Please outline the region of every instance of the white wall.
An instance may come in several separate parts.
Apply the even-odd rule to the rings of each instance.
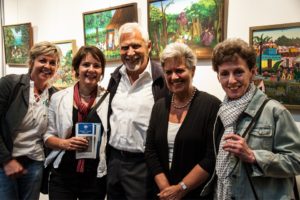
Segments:
[[[82,13],[88,11],[103,9],[127,3],[137,2],[139,23],[147,29],[147,0],[116,0],[112,1],[102,0],[34,0],[4,0],[5,16],[5,24],[11,24],[31,22],[33,27],[34,42],[46,40],[53,41],[75,39],[78,47],[84,44],[83,33],[83,24]],[[239,37],[247,41],[249,40],[249,27],[253,26],[285,23],[294,22],[300,22],[300,11],[299,13],[300,4],[300,0],[229,0],[227,37]],[[201,90],[207,91],[221,99],[225,95],[216,78],[216,74],[212,71],[210,60],[198,61],[198,65],[194,79],[194,85]],[[119,63],[109,63],[107,67],[103,82],[103,86],[107,85],[110,74]],[[5,66],[7,74],[12,73],[23,73],[27,72],[27,68],[13,67]],[[300,121],[300,111],[291,111],[297,121]]]

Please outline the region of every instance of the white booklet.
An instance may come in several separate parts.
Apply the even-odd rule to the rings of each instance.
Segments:
[[[75,135],[78,137],[83,137],[87,139],[88,141],[88,148],[82,151],[76,151],[76,159],[80,159],[85,158],[95,159],[97,156],[97,155],[101,140],[101,124],[99,123],[91,123],[79,122],[81,123],[76,123],[75,131]]]

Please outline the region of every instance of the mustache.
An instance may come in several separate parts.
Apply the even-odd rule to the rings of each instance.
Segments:
[[[136,55],[132,56],[134,57],[128,56],[126,56],[125,59],[128,60],[136,60],[140,59],[140,56]]]

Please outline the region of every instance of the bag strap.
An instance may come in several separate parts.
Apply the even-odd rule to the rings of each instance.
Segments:
[[[255,115],[252,119],[250,123],[242,135],[243,138],[252,130],[257,120],[260,116],[260,115],[266,104],[270,99],[268,98],[266,98]]]
[[[101,97],[97,103],[88,114],[85,120],[88,121],[90,120],[96,111],[97,109],[101,104],[108,94],[108,91],[105,91],[105,92],[102,97]]]
[[[252,130],[254,126],[257,121],[257,120],[260,116],[260,115],[262,112],[266,104],[270,99],[268,98],[266,98],[255,115],[252,119],[250,123],[243,134],[242,135],[243,138]],[[249,174],[250,174],[249,170],[247,166],[245,166],[247,178],[248,178],[249,182],[255,198],[257,200],[259,199],[253,183]]]
[[[295,200],[299,200],[299,194],[297,182],[296,177],[294,177],[294,189],[293,187],[294,191],[294,194]]]

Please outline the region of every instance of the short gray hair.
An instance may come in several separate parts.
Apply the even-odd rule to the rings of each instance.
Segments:
[[[194,53],[186,44],[175,42],[176,43],[171,43],[167,45],[161,54],[160,59],[162,65],[164,68],[164,64],[167,59],[178,58],[184,58],[185,60],[185,65],[190,69],[191,69],[196,66],[197,60],[196,56]]]
[[[135,22],[129,22],[131,23],[126,23],[122,25],[119,29],[119,43],[120,41],[121,35],[124,33],[130,33],[134,31],[137,31],[141,33],[142,37],[146,43],[147,42],[149,41],[149,35],[147,31],[145,31],[145,30],[142,26]]]

